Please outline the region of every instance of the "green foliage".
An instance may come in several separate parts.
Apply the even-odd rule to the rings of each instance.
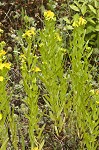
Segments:
[[[62,46],[62,39],[59,33],[55,27],[55,21],[53,20],[47,20],[46,17],[44,21],[45,23],[44,29],[40,31],[40,41],[39,48],[41,56],[40,59],[41,59],[40,63],[41,73],[40,78],[46,89],[46,93],[48,93],[44,95],[44,99],[49,108],[49,114],[51,119],[54,123],[54,127],[56,131],[57,134],[62,131],[63,126],[65,121],[62,113],[66,102],[66,97],[65,97],[67,89],[66,77],[64,76],[63,61],[63,56],[65,51],[66,51]],[[62,90],[63,89],[65,90]]]
[[[31,146],[32,149],[37,143],[36,142],[35,131],[38,136],[39,134],[40,131],[40,135],[39,139],[42,141],[41,135],[42,133],[39,129],[38,123],[40,120],[40,118],[41,114],[39,114],[38,101],[39,92],[37,84],[37,75],[40,70],[37,66],[38,58],[35,54],[36,47],[31,43],[35,44],[35,35],[36,33],[35,28],[31,28],[31,29],[26,31],[23,35],[23,38],[27,44],[25,47],[24,40],[23,41],[22,48],[23,52],[20,56],[21,63],[21,67],[23,82],[24,88],[26,93],[26,97],[24,101],[28,107],[28,114],[25,114],[25,117],[28,119],[29,123],[29,131],[28,129]],[[34,50],[33,48],[34,46]]]
[[[75,0],[71,6],[70,4],[70,8],[76,12],[79,12],[79,15],[81,15],[85,18],[87,22],[86,27],[86,34],[85,38],[87,42],[87,40],[91,41],[89,43],[89,45],[96,48],[97,46],[99,49],[98,38],[98,33],[99,29],[98,31],[99,21],[99,12],[98,8],[99,6],[99,2],[96,0],[90,0],[92,1],[86,0],[88,1],[81,0],[77,1]]]
[[[6,44],[4,41],[1,41],[0,44],[0,96],[1,94],[0,99],[0,139],[1,149],[2,149],[6,150],[7,146],[8,138],[8,124],[7,120],[9,120],[10,110],[10,100],[8,96],[7,95],[6,87],[8,78],[8,71],[10,68],[10,64],[5,62],[7,61],[7,59],[5,55],[7,53],[3,50]]]
[[[19,95],[21,104],[19,106],[16,115],[15,112],[15,106],[9,103],[11,98],[8,94],[7,89],[8,73],[11,64],[7,62],[6,52],[4,50],[5,42],[0,42],[0,96],[0,113],[0,149],[5,150],[7,149],[9,145],[14,149],[18,150],[19,148],[18,144],[20,144],[21,149],[24,150],[27,143],[26,138],[28,138],[28,149],[37,150],[42,150],[44,146],[51,137],[53,139],[53,149],[68,149],[75,145],[75,149],[97,150],[99,146],[98,140],[99,132],[99,89],[95,90],[93,87],[93,67],[90,63],[90,59],[96,47],[98,55],[99,45],[98,41],[99,39],[99,14],[98,7],[99,4],[97,0],[83,0],[67,1],[65,5],[64,0],[63,1],[61,12],[57,11],[56,17],[51,10],[45,11],[43,7],[44,15],[43,28],[36,31],[34,19],[28,16],[22,8],[22,20],[24,20],[23,29],[18,32],[18,37],[15,38],[19,44],[14,47],[14,53],[17,64],[20,68],[21,80],[19,84],[17,83],[12,91],[14,96],[14,89],[16,88],[18,93],[23,92],[20,97]],[[47,7],[55,12],[60,1],[56,1],[48,0]],[[68,10],[68,15],[66,15],[65,8]],[[3,30],[0,30],[0,37],[3,32]],[[69,60],[64,61],[67,55]],[[69,63],[69,67],[64,65]],[[24,87],[24,92],[20,89]],[[56,139],[58,139],[58,143],[57,145]],[[76,142],[78,138],[78,144]]]
[[[81,149],[85,147],[89,150],[94,149],[96,150],[98,145],[97,141],[97,137],[99,133],[99,129],[98,124],[99,123],[98,119],[98,115],[99,111],[97,107],[96,100],[96,98],[91,98],[91,94],[90,92],[92,88],[91,83],[92,79],[90,75],[91,71],[89,68],[89,64],[87,55],[90,54],[91,48],[90,50],[87,54],[86,56],[85,52],[87,47],[87,44],[85,47],[85,33],[86,31],[83,26],[77,26],[79,27],[75,27],[73,32],[72,51],[70,57],[71,57],[72,69],[71,76],[72,82],[73,100],[73,108],[74,114],[77,119],[77,124],[76,126],[78,131],[78,135],[80,139],[83,139],[81,143],[82,143]]]

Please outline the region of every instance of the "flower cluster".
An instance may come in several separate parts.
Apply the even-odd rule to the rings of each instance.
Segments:
[[[20,54],[20,57],[19,58],[21,62],[25,62],[26,58],[24,54]]]
[[[73,23],[73,27],[78,27],[86,24],[88,22],[83,18],[81,17],[77,20],[79,21],[74,21]]]
[[[41,72],[40,68],[38,67],[36,67],[32,69],[32,71],[37,72]]]
[[[44,12],[44,16],[46,20],[55,20],[55,14],[51,11],[49,10]]]
[[[22,36],[24,38],[32,38],[36,33],[35,32],[35,28],[33,27],[31,27],[31,29],[26,31]]]
[[[10,69],[11,65],[11,63],[9,63],[5,62],[6,56],[5,57],[6,52],[2,49],[0,51],[0,81],[1,83],[4,79],[3,75],[4,77],[3,73],[3,69]],[[6,44],[2,41],[0,44],[0,48],[3,48],[5,45]]]
[[[11,65],[10,63],[4,63],[0,62],[0,72],[5,68],[10,69]],[[0,76],[0,81],[3,81],[4,78],[2,77],[4,76]]]
[[[7,53],[3,50],[1,50],[0,53],[0,57],[6,54]]]

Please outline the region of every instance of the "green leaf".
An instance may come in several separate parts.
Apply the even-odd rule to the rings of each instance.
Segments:
[[[81,7],[81,11],[84,16],[85,14],[87,9],[85,8],[87,8],[86,5],[84,5]]]
[[[63,20],[66,21],[67,24],[70,24],[70,19],[69,21],[68,17],[64,16],[66,17],[63,17]]]
[[[92,5],[88,5],[91,11],[95,14],[96,14],[96,10]]]
[[[75,11],[79,12],[80,11],[78,7],[74,5],[70,5],[70,8],[74,10]]]
[[[44,139],[39,146],[39,150],[43,150],[42,149],[44,145],[44,141],[45,143]]]
[[[73,27],[70,25],[68,25],[67,24],[66,29],[71,30],[73,30]]]
[[[38,136],[38,140],[39,139],[42,137],[43,130],[44,132],[45,125],[45,123],[40,129]]]
[[[96,23],[93,19],[94,18],[87,18],[87,21],[93,24],[97,24]]]
[[[76,1],[74,1],[74,4],[78,7],[80,8],[80,3]]]
[[[4,142],[0,148],[0,150],[2,150],[6,149],[6,146],[9,139],[7,138]]]
[[[80,17],[78,13],[76,13],[73,17],[74,21],[78,21],[79,17]]]
[[[97,1],[95,1],[95,7],[98,8],[99,4],[99,2]]]
[[[99,25],[97,25],[95,29],[95,31],[99,31]]]
[[[92,26],[88,26],[86,31],[86,35],[87,34],[92,32],[96,29]]]
[[[90,57],[93,51],[92,49],[88,55],[87,53],[87,59]]]

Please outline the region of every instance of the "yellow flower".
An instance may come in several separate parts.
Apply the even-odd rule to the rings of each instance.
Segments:
[[[82,25],[84,25],[88,22],[86,20],[81,17],[77,20],[79,21],[74,21],[72,25],[74,27],[78,27]]]
[[[52,18],[52,20],[56,18],[54,18],[55,14],[51,11],[49,10],[44,12],[44,16],[46,20],[51,20]]]
[[[23,54],[21,54],[20,57],[20,59],[26,59],[25,55]]]
[[[78,27],[79,26],[77,21],[74,21],[72,26],[74,27]]]
[[[58,41],[62,41],[62,39],[58,33],[55,33],[55,37],[56,37]]]
[[[35,72],[41,72],[40,68],[39,67],[34,67],[36,68],[32,70]]]
[[[5,55],[7,53],[3,50],[0,51],[0,56]]]
[[[96,101],[97,104],[99,104],[99,101]]]
[[[31,34],[29,30],[25,32],[22,36],[23,38],[30,37],[31,39]]]
[[[26,31],[22,36],[24,38],[28,37],[29,38],[30,38],[36,34],[35,32],[35,28],[33,27],[31,27],[31,29]]]
[[[79,19],[78,25],[79,23],[79,27],[80,25],[84,25],[88,22],[86,20],[81,17]]]
[[[2,82],[4,78],[2,77],[4,76],[0,76],[0,81]]]
[[[10,69],[11,65],[10,63],[5,63],[4,66],[5,68]]]
[[[21,63],[24,63],[26,59],[25,55],[23,54],[21,54],[19,59],[21,60]]]
[[[2,70],[3,69],[5,65],[2,63],[0,63],[0,70]]]
[[[0,112],[0,120],[2,120],[2,114]]]
[[[35,32],[35,28],[33,27],[31,27],[30,31],[32,35],[33,35],[37,34]]]

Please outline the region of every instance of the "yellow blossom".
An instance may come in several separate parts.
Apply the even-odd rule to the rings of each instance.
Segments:
[[[97,104],[99,104],[99,101],[96,101]]]
[[[74,21],[72,26],[74,27],[78,27],[79,26],[77,21]]]
[[[52,20],[56,18],[54,18],[55,14],[51,11],[49,10],[44,12],[44,16],[46,20],[51,20],[52,18]]]
[[[30,37],[31,37],[31,35],[30,31],[26,31],[22,36],[23,38]]]
[[[25,55],[23,54],[21,54],[20,57],[20,59],[26,59]]]
[[[0,112],[0,120],[2,120],[2,114]]]
[[[79,23],[79,27],[80,25],[84,25],[88,22],[86,20],[81,17],[79,19],[78,25]]]
[[[41,71],[39,67],[36,67],[32,70],[35,72],[40,72]]]
[[[26,59],[26,56],[23,54],[21,54],[20,57],[21,63],[24,63]]]
[[[78,20],[73,22],[72,26],[74,27],[78,27],[82,25],[84,25],[88,22],[82,17],[81,16]]]
[[[11,65],[11,63],[5,63],[4,66],[5,68],[10,69]]]
[[[35,28],[33,27],[31,27],[30,31],[32,35],[35,35]]]
[[[2,70],[3,69],[5,65],[2,63],[0,63],[0,70]]]
[[[26,31],[22,36],[24,38],[28,37],[29,38],[30,38],[36,34],[35,32],[35,28],[33,27],[31,27],[31,29]]]
[[[7,53],[3,50],[0,51],[0,56],[5,55]]]
[[[0,81],[2,82],[4,78],[2,77],[4,76],[0,76]]]
[[[41,71],[39,67],[36,67],[34,71],[36,72],[40,72]]]
[[[56,37],[58,41],[62,41],[62,39],[58,33],[55,33],[55,37]]]

